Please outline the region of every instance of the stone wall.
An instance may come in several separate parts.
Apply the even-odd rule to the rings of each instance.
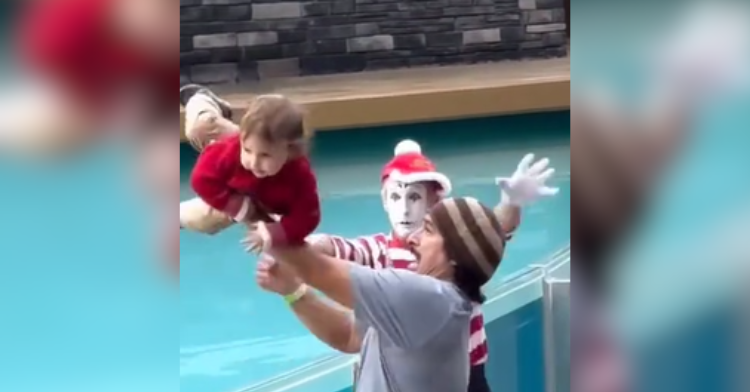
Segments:
[[[293,0],[180,0],[181,34],[181,79],[204,83],[231,83],[275,77],[352,72],[399,67],[469,63],[526,58],[564,56],[567,37],[564,0],[311,0],[300,2]]]

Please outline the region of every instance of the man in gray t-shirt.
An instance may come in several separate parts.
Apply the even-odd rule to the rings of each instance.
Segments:
[[[409,271],[389,269],[374,271],[368,268],[352,264],[350,272],[355,299],[355,317],[363,334],[361,367],[358,379],[358,389],[364,391],[412,392],[417,391],[451,392],[456,391],[465,392],[469,379],[469,364],[466,354],[469,342],[469,321],[472,310],[472,302],[451,283]]]
[[[472,198],[444,199],[434,207],[424,221],[424,229],[414,246],[420,262],[416,272],[401,270],[375,270],[317,253],[307,246],[295,248],[273,248],[270,253],[280,264],[279,268],[290,267],[305,282],[347,308],[354,309],[357,327],[331,305],[320,302],[310,303],[318,309],[317,317],[336,319],[337,330],[317,331],[316,336],[327,335],[345,352],[360,352],[362,359],[356,392],[465,392],[469,381],[469,359],[466,354],[469,342],[469,322],[473,302],[482,303],[481,287],[489,281],[499,266],[504,250],[505,235],[495,213]]]

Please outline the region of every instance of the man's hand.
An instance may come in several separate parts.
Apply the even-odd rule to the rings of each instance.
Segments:
[[[264,254],[258,263],[256,273],[256,280],[259,286],[266,291],[278,294],[284,296],[295,293],[300,287],[302,282],[293,272],[290,268],[282,263],[278,263],[270,256]]]
[[[555,168],[549,168],[549,159],[545,158],[534,163],[534,154],[527,154],[520,162],[514,174],[509,178],[497,178],[496,180],[501,189],[502,195],[502,202],[515,206],[522,206],[530,204],[543,197],[553,196],[560,192],[558,188],[547,187],[547,181],[554,175]]]

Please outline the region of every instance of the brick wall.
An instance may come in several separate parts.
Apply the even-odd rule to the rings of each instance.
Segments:
[[[292,0],[180,0],[181,30],[181,79],[204,83],[231,83],[275,77],[338,73],[423,65],[470,63],[524,58],[565,56],[566,34],[566,18],[563,0],[311,0],[299,2]]]

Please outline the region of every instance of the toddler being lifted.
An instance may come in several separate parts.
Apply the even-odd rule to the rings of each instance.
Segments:
[[[290,100],[280,95],[261,95],[252,100],[237,130],[226,118],[226,109],[214,98],[199,92],[189,99],[188,104],[201,104],[202,110],[197,111],[197,116],[187,119],[188,138],[195,147],[202,151],[191,174],[191,185],[196,194],[210,207],[248,226],[250,230],[247,240],[248,250],[261,251],[271,245],[279,246],[304,244],[306,237],[316,229],[320,221],[320,208],[316,178],[307,157],[307,147],[311,134],[304,126],[304,111]],[[258,227],[254,224],[260,221],[268,221],[268,213],[280,216],[279,221]]]

